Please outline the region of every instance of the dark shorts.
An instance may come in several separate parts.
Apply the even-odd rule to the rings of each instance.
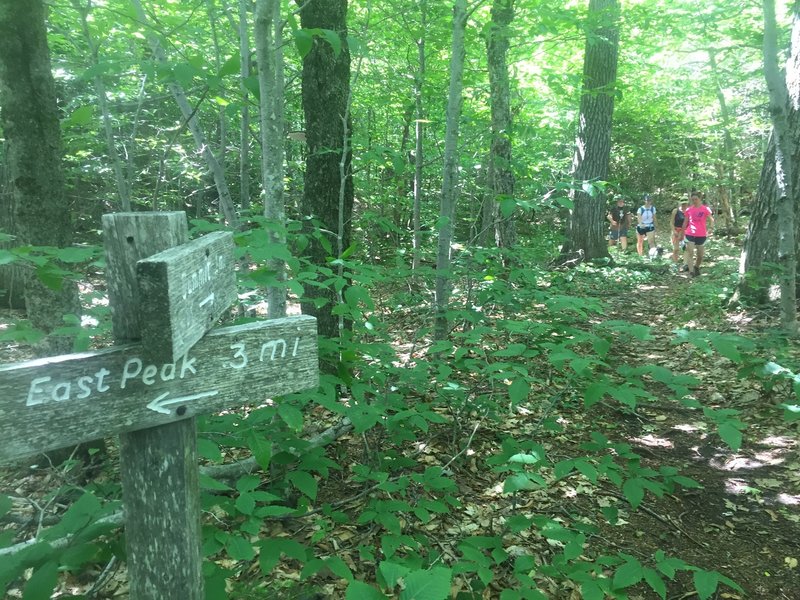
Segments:
[[[655,225],[645,225],[643,226],[637,225],[636,228],[638,234],[641,235],[646,235],[650,232],[654,232],[655,230]]]
[[[698,236],[686,235],[685,238],[686,241],[694,244],[697,246],[702,246],[705,242],[708,236]]]
[[[622,228],[618,230],[613,228],[609,232],[609,239],[615,241],[621,238],[627,238],[628,233],[627,228]]]

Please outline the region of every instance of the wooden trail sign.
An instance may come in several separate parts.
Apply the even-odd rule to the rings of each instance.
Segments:
[[[108,350],[34,360],[0,367],[0,463],[45,451],[116,434],[165,424],[179,419],[263,401],[268,398],[314,387],[318,384],[318,367],[315,318],[301,316],[216,329],[207,335],[182,357],[174,361],[156,362],[149,359],[140,344],[118,346]]]
[[[318,380],[316,321],[311,317],[284,318],[207,331],[235,298],[231,234],[212,234],[189,243],[185,213],[119,213],[103,216],[108,286],[115,341],[142,340],[102,351],[48,358],[0,367],[0,463],[116,433],[120,433],[120,469],[126,525],[127,564],[131,600],[204,600],[195,415],[218,411],[317,386]]]
[[[184,355],[237,299],[233,251],[234,247],[233,236],[231,232],[216,232],[137,261],[137,277],[140,296],[141,335],[148,343],[148,358],[169,361],[175,361]]]

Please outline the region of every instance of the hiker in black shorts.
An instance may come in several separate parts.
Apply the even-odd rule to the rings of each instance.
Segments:
[[[680,259],[680,245],[684,238],[683,226],[685,219],[685,212],[688,206],[688,201],[684,200],[681,200],[676,208],[672,211],[670,219],[672,226],[672,245],[673,247],[672,260],[677,263]]]
[[[619,240],[620,248],[625,253],[627,249],[627,233],[631,223],[632,215],[625,205],[623,196],[618,195],[615,199],[615,206],[612,206],[607,215],[607,219],[611,226],[608,239],[610,247],[615,245]]]
[[[644,253],[644,240],[647,239],[648,243],[648,250],[656,248],[655,237],[655,221],[656,209],[649,194],[645,194],[644,199],[644,204],[637,210],[638,222],[636,229],[637,231],[637,252],[641,257]]]

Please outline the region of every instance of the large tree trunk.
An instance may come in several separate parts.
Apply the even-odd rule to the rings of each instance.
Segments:
[[[443,177],[440,204],[437,260],[435,290],[436,312],[435,335],[436,339],[446,339],[448,331],[447,311],[452,288],[452,273],[451,248],[453,239],[458,177],[458,156],[459,124],[462,107],[463,76],[465,55],[465,32],[467,19],[466,0],[455,0],[454,9],[450,64],[450,80],[447,105]]]
[[[65,181],[61,163],[62,155],[61,134],[45,26],[46,12],[42,0],[31,0],[22,11],[17,0],[0,0],[0,116],[7,145],[6,161],[8,170],[10,206],[8,212],[19,244],[66,247],[70,245],[73,230],[65,196]],[[44,285],[39,278],[31,274],[25,278],[25,299],[28,316],[34,326],[48,333],[63,325],[63,315],[80,313],[77,286],[65,280],[58,291]],[[71,351],[71,340],[51,335],[38,350],[42,355]]]
[[[777,233],[777,262],[779,266],[779,277],[781,293],[781,316],[782,326],[788,335],[794,336],[798,334],[796,299],[796,257],[794,219],[794,205],[796,192],[793,188],[793,171],[797,169],[798,165],[793,164],[796,142],[789,125],[788,114],[790,97],[786,80],[781,73],[778,63],[777,36],[774,0],[764,0],[764,67],[770,100],[770,112],[772,119],[775,144],[775,169],[777,181],[777,191],[776,210],[778,222]],[[787,65],[787,76],[793,76],[788,72],[797,67],[797,60],[790,60]],[[794,95],[798,94],[797,74],[794,74]],[[800,48],[792,48],[792,55],[794,59]],[[792,98],[792,105],[795,106],[800,97]],[[795,28],[800,26],[795,13]]]
[[[307,153],[303,197],[303,213],[314,217],[320,223],[320,235],[326,236],[328,245],[313,237],[305,253],[311,262],[318,267],[326,267],[333,248],[350,246],[353,203],[352,152],[344,144],[345,132],[352,130],[348,115],[348,100],[350,92],[350,55],[348,50],[346,21],[347,0],[298,0],[302,28],[307,29],[327,29],[336,32],[341,40],[341,50],[336,53],[329,42],[315,36],[311,50],[304,58],[302,70],[302,102],[305,116]],[[317,317],[319,334],[333,338],[338,335],[338,319],[332,312],[337,302],[337,295],[332,286],[322,289],[315,285],[305,284],[305,297],[312,301],[304,303],[303,311]],[[313,303],[314,298],[328,300],[323,306],[318,307]],[[340,163],[344,159],[344,181],[341,174]],[[344,193],[340,204],[340,189],[343,184]]]
[[[607,244],[605,239],[606,225],[606,199],[602,189],[595,187],[591,194],[583,188],[583,184],[606,180],[608,176],[619,38],[618,23],[620,9],[618,0],[590,0],[584,61],[583,82],[576,147],[572,165],[572,178],[576,186],[570,194],[573,204],[567,229],[567,239],[562,249],[563,257],[579,255],[585,260],[608,256]]]
[[[245,85],[245,81],[250,75],[251,64],[250,57],[250,37],[248,19],[248,0],[238,0],[238,27],[240,42],[240,78],[242,99],[240,135],[240,159],[239,163],[240,179],[240,203],[242,210],[248,210],[250,206],[250,118],[249,93]]]
[[[492,142],[489,163],[489,183],[492,194],[490,200],[495,218],[493,225],[495,244],[501,248],[512,248],[516,242],[516,227],[512,214],[515,204],[513,200],[514,188],[514,177],[511,166],[512,153],[510,97],[510,91],[507,61],[507,54],[509,46],[509,30],[514,14],[514,0],[494,0],[491,11],[492,20],[487,38],[487,51],[490,88]]]

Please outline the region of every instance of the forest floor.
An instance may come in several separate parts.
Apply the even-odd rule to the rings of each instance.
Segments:
[[[707,407],[736,409],[746,426],[741,448],[735,452],[723,443],[701,411],[677,403],[665,386],[652,382],[653,401],[641,402],[634,413],[605,403],[586,411],[579,401],[509,413],[503,420],[465,419],[455,444],[451,425],[433,427],[424,445],[418,445],[415,459],[424,466],[447,465],[462,505],[446,514],[434,516],[427,524],[404,523],[408,534],[420,533],[432,539],[441,564],[451,564],[460,558],[459,542],[469,536],[502,536],[502,518],[525,512],[547,516],[570,528],[590,520],[601,527],[589,536],[593,553],[606,554],[624,553],[647,563],[658,549],[708,571],[718,571],[741,586],[743,593],[720,584],[712,599],[800,600],[800,446],[797,423],[786,423],[777,404],[789,401],[789,390],[779,386],[769,391],[759,382],[737,376],[737,365],[715,353],[704,354],[675,343],[675,329],[704,328],[758,338],[768,335],[778,319],[774,313],[726,309],[723,300],[729,295],[737,253],[720,241],[710,244],[709,259],[697,279],[677,273],[667,257],[652,263],[631,253],[619,258],[615,269],[575,271],[560,293],[603,299],[606,319],[619,319],[652,327],[650,339],[643,341],[619,334],[605,360],[620,365],[656,364],[699,379],[691,393]],[[503,476],[487,467],[486,458],[497,454],[502,438],[532,439],[545,446],[551,461],[582,455],[580,447],[594,430],[631,445],[648,467],[675,466],[703,487],[677,489],[660,497],[648,493],[638,510],[630,510],[618,488],[608,484],[588,485],[565,480],[520,498],[501,493]],[[344,472],[325,480],[317,503],[350,498],[341,507],[353,520],[333,525],[319,541],[319,528],[309,519],[284,519],[265,524],[264,535],[290,537],[315,548],[318,554],[340,557],[358,579],[374,582],[375,562],[364,558],[363,548],[381,548],[380,528],[355,523],[368,499]],[[256,562],[225,565],[239,573],[228,597],[235,599],[344,599],[347,582],[330,575],[299,586],[300,564],[285,558],[266,580]],[[64,485],[57,470],[26,471],[11,469],[0,472],[0,493],[29,498],[34,506],[48,506],[53,485]],[[453,578],[452,597],[461,600],[493,599],[514,582],[510,572],[495,564],[495,579],[479,592],[464,578]],[[354,434],[338,439],[329,451],[342,465],[360,462],[366,439]],[[544,563],[561,550],[552,540],[525,534],[513,549],[534,554]],[[554,600],[581,600],[580,591],[568,582],[537,577],[541,591]],[[93,598],[127,598],[124,567],[94,592]],[[690,576],[684,573],[668,583],[667,599],[682,600],[698,597]],[[89,573],[79,577],[64,575],[57,598],[85,593],[95,582]],[[629,600],[652,600],[660,597],[643,583],[629,589]],[[600,516],[600,507],[619,507],[619,518],[613,526]],[[540,426],[548,411],[558,413],[559,431]],[[23,597],[19,588],[11,587],[7,598]],[[52,505],[53,514],[66,508],[58,502]],[[795,352],[793,365],[800,365],[800,353]],[[0,531],[15,526],[0,522]]]

